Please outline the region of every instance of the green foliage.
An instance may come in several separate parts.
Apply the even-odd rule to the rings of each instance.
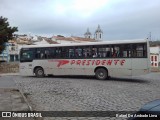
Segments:
[[[0,55],[1,53],[4,49],[4,43],[13,38],[13,33],[19,30],[18,29],[17,27],[10,27],[8,22],[6,21],[9,19],[5,18],[4,19],[1,15],[0,20]]]

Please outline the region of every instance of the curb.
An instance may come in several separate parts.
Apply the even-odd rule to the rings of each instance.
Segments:
[[[19,76],[19,73],[0,73],[0,76]]]
[[[19,90],[19,91],[22,96],[24,100],[27,104],[27,106],[28,106],[30,111],[33,112],[33,110],[27,99],[24,95],[20,89]]]
[[[27,99],[21,90],[19,89],[16,90],[20,90],[19,91],[23,98],[29,108],[30,113],[31,112],[34,112],[32,108]],[[34,120],[43,120],[45,119],[41,118],[33,117]]]

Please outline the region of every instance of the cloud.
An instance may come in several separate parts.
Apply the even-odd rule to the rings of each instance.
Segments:
[[[160,1],[158,0],[151,1],[141,0],[118,0],[114,1],[110,0],[67,0],[48,0],[44,1],[40,0],[24,0],[26,1],[18,0],[1,0],[0,9],[0,15],[8,18],[10,25],[14,26],[18,26],[19,30],[19,33],[28,33],[30,32],[36,34],[60,34],[69,35],[73,34],[78,35],[83,35],[88,27],[93,34],[98,25],[100,25],[104,33],[104,39],[121,39],[138,38],[142,38],[146,37],[149,32],[152,32],[155,36],[159,37],[160,31],[160,16],[158,12],[160,9]]]

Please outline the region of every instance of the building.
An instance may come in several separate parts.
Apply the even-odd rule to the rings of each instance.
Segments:
[[[92,35],[90,31],[89,33],[89,28],[87,28],[87,32],[84,34],[85,38],[92,38]]]
[[[104,40],[103,39],[103,31],[101,29],[99,24],[96,30],[95,31],[93,40],[94,39],[98,41]],[[87,28],[87,30],[85,34],[84,35],[85,38],[92,38],[92,35],[90,31],[89,32],[89,28]]]
[[[19,54],[20,48],[18,47],[20,47],[17,43],[17,42],[13,40],[9,40],[11,41],[8,41],[8,46],[9,52],[8,50],[9,61],[11,62],[15,61],[19,61]]]
[[[103,40],[103,32],[100,27],[100,25],[98,25],[98,28],[96,30],[94,36],[95,34],[95,40],[99,40],[97,41]]]
[[[150,47],[150,57],[151,63],[151,67],[156,67],[156,68],[160,67],[160,46],[152,46],[154,47]]]
[[[96,40],[95,39],[87,38],[73,36],[69,37],[66,37],[59,35],[55,36],[53,36],[51,40],[54,42],[61,44],[61,43],[66,44],[72,43],[76,43],[89,42],[96,42]]]
[[[4,44],[5,48],[1,54],[0,55],[0,62],[5,61],[9,62],[9,45],[10,44],[6,43]]]

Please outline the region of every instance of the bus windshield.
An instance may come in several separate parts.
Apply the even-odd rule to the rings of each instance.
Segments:
[[[26,48],[22,48],[24,49],[21,49],[20,58],[20,62],[31,62],[34,58],[34,53],[33,49]]]

